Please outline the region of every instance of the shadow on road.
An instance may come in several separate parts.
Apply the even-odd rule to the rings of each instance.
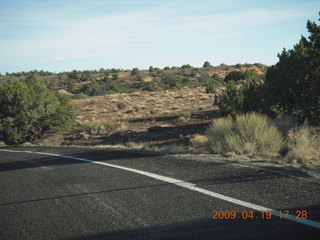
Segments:
[[[107,232],[89,235],[90,234],[74,238],[66,238],[66,240],[71,240],[75,239],[84,240],[91,240],[106,239],[110,240],[117,239],[137,239],[141,240],[154,239],[197,239],[201,240],[214,239],[228,240],[251,239],[265,240],[288,239],[292,240],[299,239],[318,239],[320,231],[318,229],[273,216],[271,219],[227,219],[220,219],[202,218],[189,221],[185,221],[173,224],[127,230],[112,232]],[[254,212],[255,215],[259,215],[259,212]],[[239,211],[236,215],[240,215]]]
[[[51,166],[68,165],[85,163],[87,162],[80,161],[59,157],[50,157],[38,158],[42,155],[38,155],[36,159],[16,161],[7,161],[3,163],[0,163],[0,172],[7,171],[17,170],[47,166]],[[82,158],[88,159],[92,159],[93,156],[95,161],[104,161],[122,159],[134,159],[150,157],[155,155],[149,155],[146,153],[139,153],[131,151],[115,150],[92,150],[90,151],[84,151],[76,153],[71,154],[67,153],[65,155]],[[11,148],[6,149],[11,149],[19,151],[27,151],[31,149],[36,152],[38,150],[35,148]],[[2,155],[9,154],[13,154],[10,152],[0,152]],[[29,153],[25,153],[27,157]],[[44,152],[43,147],[41,150]]]

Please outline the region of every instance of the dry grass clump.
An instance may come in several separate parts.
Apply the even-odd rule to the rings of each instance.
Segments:
[[[122,133],[123,133],[129,130],[130,129],[129,125],[125,124],[127,123],[122,123],[120,124],[119,124],[115,130],[115,132]]]
[[[145,148],[144,144],[140,142],[141,143],[133,142],[129,141],[131,142],[126,143],[125,146],[129,148],[136,149],[141,149]]]
[[[203,135],[195,134],[197,135],[195,135],[189,140],[192,147],[196,147],[205,146],[205,145],[208,140],[207,136]]]
[[[234,121],[231,117],[222,118],[213,120],[209,129],[207,130],[206,135],[208,139],[206,145],[209,151],[221,154],[231,152],[235,152],[236,154],[251,155],[278,155],[283,143],[283,138],[282,136],[274,124],[266,116],[255,113],[249,113],[236,116],[238,120]]]
[[[149,150],[160,152],[164,154],[175,154],[184,153],[185,151],[182,147],[173,143],[173,144],[168,145],[159,147],[149,147]]]
[[[112,122],[98,122],[100,121],[96,122],[86,123],[82,125],[85,130],[92,135],[99,135],[100,134],[109,135],[113,132],[116,127],[116,123]]]
[[[298,163],[309,165],[320,165],[320,129],[318,129],[311,127],[306,124],[289,130],[287,137],[287,144],[288,152],[286,156],[286,159],[293,163],[297,162]]]

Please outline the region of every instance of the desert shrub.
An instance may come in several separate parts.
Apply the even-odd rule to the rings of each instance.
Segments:
[[[242,84],[242,86],[237,87],[234,81],[228,81],[226,88],[223,93],[215,97],[214,101],[214,105],[218,106],[221,112],[222,116],[231,116],[235,119],[237,114],[248,112],[257,111],[261,112],[264,107],[261,98],[262,93],[263,89],[261,85],[260,85],[254,81],[247,81]]]
[[[263,75],[259,75],[256,71],[252,70],[246,70],[244,73],[244,79],[245,81],[249,81],[253,82],[251,81],[257,82],[263,80],[264,75],[263,77]]]
[[[205,146],[205,145],[207,141],[208,140],[206,136],[197,134],[195,135],[194,136],[189,139],[191,140],[189,140],[192,147],[196,147]]]
[[[181,78],[171,75],[166,75],[162,80],[163,84],[165,85],[167,89],[176,88],[180,87]]]
[[[80,72],[79,72],[75,70],[72,71],[67,73],[68,78],[75,79],[76,79],[76,80],[80,78]]]
[[[184,122],[186,122],[190,120],[192,116],[192,113],[190,112],[183,112],[181,116],[179,116],[178,120]]]
[[[213,120],[209,128],[206,133],[208,140],[206,145],[207,145],[208,150],[214,153],[220,153],[234,152],[238,154],[252,155],[253,154],[261,154],[270,155],[277,154],[281,149],[283,141],[283,137],[272,122],[266,116],[255,113],[248,113],[246,114],[238,115],[235,121],[230,117],[221,118]]]
[[[216,82],[217,81],[210,80],[212,81],[208,81],[205,85],[206,89],[205,88],[206,92],[207,93],[215,94],[216,92],[217,86],[218,86]]]
[[[70,92],[74,91],[75,89],[76,80],[72,78],[68,78],[68,80],[67,78],[65,82],[66,84],[67,90]]]
[[[189,87],[189,88],[194,86],[195,84],[193,80],[187,77],[183,78],[181,80],[181,85],[178,87]]]
[[[110,94],[117,93],[122,93],[126,92],[125,86],[121,83],[110,80],[105,82],[104,87],[106,89],[106,93]]]
[[[227,82],[231,81],[231,80],[236,82],[240,80],[245,79],[245,72],[241,71],[232,71],[230,72],[225,76],[224,81]]]
[[[150,73],[154,72],[154,68],[155,67],[151,66],[149,68],[149,73]]]
[[[113,81],[110,79],[104,79],[104,81],[94,81],[87,84],[82,87],[84,88],[81,89],[84,94],[91,96],[97,96],[101,95],[117,93],[121,93],[126,92],[124,85],[118,82]]]
[[[103,84],[102,83],[97,81],[93,81],[83,86],[81,90],[83,93],[90,96],[103,95],[106,93],[106,89],[105,89]]]
[[[114,80],[118,80],[119,78],[119,74],[117,73],[113,73],[112,76],[113,81]]]
[[[203,68],[208,68],[213,66],[209,63],[211,62],[205,61],[203,65]]]
[[[289,130],[287,137],[287,148],[288,152],[286,156],[286,159],[292,162],[296,162],[304,164],[313,164],[320,165],[320,136],[319,127],[318,129],[311,127],[306,124],[302,125],[303,126],[292,128],[294,129]]]
[[[163,84],[159,81],[154,81],[146,82],[142,80],[143,81],[140,81],[138,85],[138,89],[141,91],[158,91],[163,89],[164,88]]]
[[[141,111],[141,107],[135,106],[134,105],[133,110],[136,112],[140,112]]]
[[[94,78],[90,71],[83,71],[81,74],[80,81],[93,81],[94,79]]]
[[[118,103],[117,106],[118,109],[124,109],[126,106],[126,104],[124,103]]]
[[[116,129],[116,124],[111,122],[108,123],[104,122],[94,122],[90,123],[86,123],[82,125],[82,128],[88,133],[92,135],[98,134],[102,134],[109,135]]]
[[[182,116],[186,118],[191,118],[192,117],[192,113],[190,112],[184,112],[183,111]]]
[[[214,85],[219,86],[217,85],[222,85],[224,84],[223,80],[224,79],[218,76],[220,75],[215,74],[214,75],[210,77],[211,76],[206,76],[202,77],[198,80],[201,87],[202,86],[206,87],[212,82]]]
[[[181,66],[181,69],[189,69],[194,68],[189,64],[185,64]]]
[[[140,72],[138,68],[133,68],[131,71],[131,75],[134,76],[139,74]]]
[[[116,133],[120,133],[120,134],[124,133],[130,129],[130,126],[128,124],[124,123],[120,123],[120,125],[119,123],[115,130]]]
[[[58,82],[56,78],[55,78],[51,80],[47,83],[48,86],[53,89],[58,86]]]
[[[158,112],[158,109],[153,108],[150,110],[150,114],[154,115],[155,114]]]
[[[42,137],[47,131],[61,129],[69,126],[73,115],[72,108],[68,101],[68,98],[57,94],[43,83],[38,77],[31,75],[25,80],[19,80],[14,83],[10,82],[4,85],[0,85],[0,131],[4,138],[5,144],[19,144],[27,142],[33,142]]]
[[[164,89],[180,88],[185,87],[191,87],[194,85],[193,80],[189,79],[191,78],[183,77],[183,78],[172,75],[166,75],[166,76],[162,78],[162,81]]]
[[[234,118],[235,118],[237,114],[241,113],[243,107],[243,103],[244,97],[242,92],[238,90],[238,89],[234,81],[229,81],[227,84],[226,90],[220,95],[216,96],[214,100],[214,105],[218,106],[221,112],[222,116],[226,116],[230,115]]]
[[[91,134],[97,134],[99,130],[103,127],[103,123],[97,122],[93,122],[95,123],[87,123],[83,124],[83,128],[88,132]]]

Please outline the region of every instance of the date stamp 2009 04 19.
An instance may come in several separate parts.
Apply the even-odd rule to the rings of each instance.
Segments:
[[[215,211],[217,210],[211,212],[213,213],[212,219],[221,219],[266,219],[272,219],[275,214],[274,212],[270,211],[245,211],[237,212],[232,210],[230,211]],[[286,219],[291,215],[295,216],[296,219],[307,219],[308,217],[308,212],[305,210],[297,210],[291,211],[287,210],[283,210],[281,211],[277,211],[277,216],[281,219]]]

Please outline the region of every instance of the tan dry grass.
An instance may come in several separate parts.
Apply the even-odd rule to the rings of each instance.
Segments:
[[[288,152],[285,158],[290,162],[294,163],[298,163],[308,165],[320,165],[320,140],[319,129],[313,128],[305,124],[301,126],[290,130],[289,130],[287,138],[287,142]]]
[[[151,116],[179,114],[185,111],[198,111],[199,108],[206,109],[215,109],[212,105],[213,99],[213,95],[207,94],[202,86],[190,89],[186,88],[178,89],[173,89],[156,92],[141,92],[129,94],[115,94],[104,96],[100,96],[83,99],[73,99],[72,101],[76,107],[76,118],[79,122],[86,123],[94,121],[119,121],[136,118],[143,118],[146,116],[150,116],[150,108],[156,108],[161,110]],[[126,113],[129,109],[134,109],[134,107],[140,107],[140,111],[131,113],[130,114]],[[117,104],[124,103],[127,105],[125,109],[116,109]]]
[[[233,121],[231,117],[217,119],[213,120],[209,129],[207,130],[206,135],[208,139],[207,144],[208,150],[214,153],[223,153],[234,152],[238,154],[249,155],[277,155],[282,147],[283,139],[280,133],[271,121],[266,116],[255,113],[238,115],[236,121]]]
[[[205,135],[195,134],[195,135],[191,137],[189,141],[192,147],[198,147],[205,146],[205,145],[208,140],[208,139]]]

